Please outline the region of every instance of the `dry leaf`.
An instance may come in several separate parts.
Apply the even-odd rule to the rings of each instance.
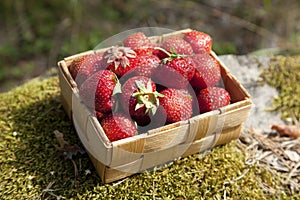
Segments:
[[[271,129],[277,131],[280,135],[281,136],[286,136],[290,137],[294,139],[298,139],[296,138],[300,137],[300,127],[295,125],[273,125],[272,124]]]
[[[60,146],[55,145],[56,149],[59,151],[59,155],[64,157],[64,159],[67,159],[72,160],[74,155],[75,157],[78,153],[83,154],[86,152],[80,148],[77,144],[73,145],[71,145],[67,142],[65,141],[63,137],[63,133],[60,132],[56,130],[54,133],[57,139]]]
[[[69,144],[64,140],[63,135],[64,134],[60,132],[56,130],[55,129],[54,133],[56,137],[56,140],[57,138],[59,145],[60,143],[60,148],[63,148],[65,146],[63,145]]]

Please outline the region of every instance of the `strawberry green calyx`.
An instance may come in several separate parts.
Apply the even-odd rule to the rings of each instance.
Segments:
[[[159,105],[159,101],[158,97],[164,97],[164,95],[156,91],[153,92],[153,89],[151,84],[151,80],[150,79],[145,87],[145,84],[141,81],[135,81],[138,91],[132,94],[132,96],[137,98],[138,102],[136,105],[135,110],[137,110],[142,107],[145,106],[146,108],[145,113],[148,113],[150,109],[153,115],[154,114],[155,114]]]
[[[124,68],[125,68],[130,65],[129,57],[130,58],[135,58],[136,56],[136,52],[130,48],[128,47],[124,47],[114,46],[116,47],[111,47],[111,48],[107,50],[107,54],[103,57],[106,59],[107,59],[107,64],[109,64],[114,63],[115,69],[115,70],[120,66]]]

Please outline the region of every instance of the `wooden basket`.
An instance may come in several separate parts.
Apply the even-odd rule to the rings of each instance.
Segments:
[[[232,102],[231,104],[220,109],[195,116],[188,120],[164,126],[133,137],[113,142],[109,141],[96,117],[89,111],[79,98],[77,85],[71,76],[68,69],[71,62],[76,58],[89,54],[94,53],[94,51],[89,51],[68,57],[58,63],[61,92],[63,105],[68,115],[72,120],[79,137],[87,151],[102,181],[106,183],[115,181],[150,168],[173,160],[179,157],[184,157],[214,147],[214,146],[227,143],[239,137],[243,123],[247,120],[252,103],[251,104],[250,95],[212,51],[211,54],[220,62],[221,68],[221,76],[223,80],[224,86],[230,94]],[[151,37],[152,42],[159,44],[167,38],[173,35],[182,36],[183,33],[191,31],[190,29],[187,29],[160,36]]]

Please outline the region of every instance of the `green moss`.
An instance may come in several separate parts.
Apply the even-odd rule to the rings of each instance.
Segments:
[[[53,133],[54,129],[64,133],[65,140],[72,144],[81,144],[70,121],[67,117],[61,105],[60,94],[57,75],[46,78],[37,78],[9,92],[0,94],[0,193],[2,199],[56,199],[62,197],[69,199],[190,199],[223,199],[225,194],[228,199],[276,199],[280,196],[282,200],[290,198],[285,187],[281,186],[277,176],[271,174],[266,170],[256,166],[249,166],[245,164],[245,154],[236,145],[235,141],[215,148],[204,155],[198,154],[185,158],[179,159],[165,166],[149,171],[135,175],[120,182],[108,184],[103,184],[97,174],[91,162],[86,154],[73,158],[78,168],[78,176],[75,180],[72,161],[65,160],[58,156],[54,145],[58,144]],[[268,192],[261,186],[273,188],[273,193]]]
[[[276,88],[279,92],[279,96],[273,98],[273,107],[269,110],[280,111],[283,119],[290,118],[292,112],[298,120],[300,117],[300,59],[300,55],[297,56],[284,57],[282,56],[276,56],[271,59],[269,64],[269,68],[263,71],[262,76],[266,83]]]

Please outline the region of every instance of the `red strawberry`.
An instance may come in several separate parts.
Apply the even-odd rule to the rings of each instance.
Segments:
[[[130,48],[128,47],[112,47],[106,51],[103,56],[102,66],[112,71],[119,77],[120,77],[134,68],[134,65],[131,63],[135,60],[137,53]]]
[[[203,89],[210,86],[215,86],[220,79],[221,76],[220,71],[220,66],[217,60],[207,53],[204,53],[200,54],[196,54],[191,57],[194,61],[195,73],[191,81],[190,82],[193,87],[199,89]]]
[[[143,76],[151,77],[151,76],[156,68],[157,68],[160,62],[160,59],[156,56],[152,54],[148,54],[150,55],[138,55],[134,61],[132,63],[134,66],[134,72],[136,75]]]
[[[121,113],[112,113],[114,114],[109,114],[109,115],[102,119],[100,123],[106,135],[111,142],[130,137],[137,135],[137,130],[135,125],[133,121],[127,116]]]
[[[94,113],[96,117],[99,121],[103,119],[106,115],[106,114],[100,112],[95,110]]]
[[[169,52],[184,55],[191,55],[193,52],[193,50],[190,44],[183,39],[179,37],[175,36],[173,36],[169,38],[164,42],[163,43],[161,47]],[[168,55],[161,51],[158,53],[158,57],[161,59],[165,59],[164,58],[168,57]]]
[[[217,87],[208,87],[202,90],[201,90],[197,97],[198,102],[199,106],[200,113],[202,113],[218,109],[219,108],[228,105],[230,102],[230,96],[228,92],[225,89]]]
[[[79,70],[87,56],[84,56],[77,58],[72,61],[69,67],[69,71],[73,79],[75,80],[77,76]]]
[[[101,65],[100,64],[102,59],[102,55],[100,54],[89,54],[91,55],[86,55],[76,59],[72,61],[72,62],[69,67],[69,72],[70,70],[71,75],[78,85],[79,86],[90,76],[101,69]]]
[[[163,97],[159,97],[161,107],[162,106],[167,116],[166,120],[167,122],[168,123],[172,123],[180,121],[189,119],[192,115],[192,97],[188,91],[184,89],[180,89],[168,88],[162,91],[161,90],[161,94],[165,96]]]
[[[122,87],[122,97],[121,95],[122,100],[121,102],[124,110],[129,112],[130,116],[140,125],[147,125],[150,121],[150,115],[154,115],[159,104],[158,96],[163,96],[157,92],[155,83],[149,78],[144,76],[134,76],[126,81]]]
[[[202,32],[196,31],[190,31],[192,32],[185,33],[184,36],[184,40],[191,44],[194,53],[199,53],[208,52],[208,54],[211,50],[212,46],[212,38],[207,34]]]
[[[195,70],[193,60],[188,57],[184,57],[180,55],[172,53],[168,55],[170,56],[162,60],[162,62],[158,68],[155,72],[155,76],[158,80],[157,82],[162,85],[167,87],[180,88],[185,88],[194,75]]]
[[[129,47],[135,51],[138,55],[147,54],[152,54],[153,50],[154,50],[154,46],[151,42],[149,38],[143,33],[142,32],[138,32],[138,33],[133,34],[127,37],[124,41],[124,45],[125,47]]]
[[[108,70],[100,70],[94,74],[84,82],[81,86],[79,90],[79,93],[83,101],[87,106],[91,108],[95,108],[95,110],[100,112],[103,113],[107,113],[111,111],[115,103],[115,99],[112,95],[115,88],[117,86],[118,80],[116,76],[112,71]]]

